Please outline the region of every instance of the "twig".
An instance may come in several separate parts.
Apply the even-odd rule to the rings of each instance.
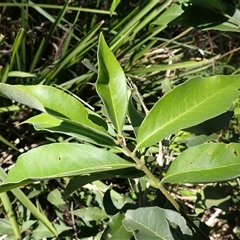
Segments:
[[[184,211],[182,208],[176,201],[168,192],[163,185],[151,172],[146,166],[144,162],[144,160],[140,159],[135,155],[136,151],[135,149],[132,153],[125,145],[124,145],[121,139],[118,139],[120,146],[121,144],[122,149],[125,154],[133,159],[137,165],[140,171],[141,169],[149,178],[158,188],[164,195],[168,200],[174,207],[186,220],[191,227],[193,229],[205,240],[209,240],[209,237],[199,228],[195,225],[195,224],[190,218]]]

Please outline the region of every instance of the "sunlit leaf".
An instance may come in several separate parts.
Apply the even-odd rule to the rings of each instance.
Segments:
[[[110,14],[112,14],[114,12],[118,5],[121,1],[122,0],[113,0],[111,6],[110,10]]]
[[[89,126],[78,123],[73,122],[66,119],[62,119],[56,118],[46,113],[41,114],[33,117],[23,122],[24,123],[29,123],[33,125],[36,130],[45,130],[50,132],[54,132],[68,135],[73,137],[79,140],[83,140],[86,141],[103,146],[112,146],[112,147],[116,146],[116,143],[115,143],[113,138],[107,133],[102,131],[99,131],[99,129],[89,127]]]
[[[137,144],[137,148],[147,147],[163,139],[179,130],[187,128],[195,125],[226,112],[230,107],[232,103],[238,96],[238,89],[240,86],[240,78],[238,74],[234,76],[216,76],[204,78],[196,77],[176,87],[161,98],[153,107],[143,121],[138,131]]]
[[[221,143],[209,143],[203,145],[197,146],[186,150],[174,160],[162,181],[162,182],[175,183],[203,183],[224,181],[235,178],[240,176],[240,144],[234,143],[227,144]]]
[[[163,12],[151,25],[155,25],[153,24],[160,25],[167,25],[173,20],[181,15],[184,11],[182,9],[181,5],[174,3],[176,4],[173,4],[166,9],[167,10]]]
[[[95,143],[102,145],[104,142],[108,145],[115,145],[113,139],[109,135],[107,131],[107,125],[102,118],[98,115],[85,108],[82,103],[72,96],[60,90],[53,87],[41,85],[29,86],[4,84],[0,83],[0,94],[35,109],[48,114],[41,115],[27,121],[28,123],[35,124],[36,128],[41,129],[45,128],[52,131],[61,132],[66,131],[66,134],[72,133],[74,134],[82,135],[82,139],[87,141],[90,139]],[[57,127],[54,130],[53,127]]]
[[[88,174],[132,167],[135,167],[135,164],[122,159],[115,154],[105,150],[88,145],[71,143],[55,143],[52,144],[41,146],[31,150],[21,155],[18,159],[16,164],[9,172],[5,182],[0,187],[0,192],[6,191],[16,187],[36,181],[71,176],[84,175],[88,178]]]
[[[121,135],[122,128],[125,121],[128,104],[127,84],[123,70],[113,54],[107,45],[104,38],[102,34],[100,36],[98,50],[98,67],[99,65],[98,74],[98,79],[96,84],[96,88],[99,95],[103,101],[106,110],[109,117],[116,129],[119,135]]]

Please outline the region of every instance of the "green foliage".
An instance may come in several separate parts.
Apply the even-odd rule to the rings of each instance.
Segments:
[[[198,77],[191,79],[183,84],[177,86],[174,90],[169,92],[157,102],[148,114],[139,129],[137,141],[137,148],[146,147],[160,141],[169,135],[175,132],[198,124],[208,119],[212,118],[221,114],[229,109],[232,103],[238,97],[238,89],[240,85],[240,81],[239,76],[227,77],[229,76],[216,76],[202,79]]]
[[[98,55],[98,67],[99,65],[98,79],[96,84],[96,88],[98,93],[102,100],[108,116],[115,127],[119,136],[121,136],[122,128],[125,122],[126,115],[128,104],[127,84],[125,80],[125,76],[123,71],[121,67],[106,44],[102,33],[99,40]]]
[[[162,181],[162,182],[177,183],[181,182],[190,183],[216,182],[225,181],[230,179],[239,177],[240,173],[238,170],[239,160],[239,144],[233,143],[227,145],[222,143],[209,143],[187,149],[173,162]],[[228,159],[228,161],[225,160]]]
[[[104,11],[89,9],[91,13],[96,12],[90,26],[86,23],[84,33],[79,38],[77,25],[78,17],[87,9],[74,7],[68,0],[63,7],[52,6],[61,10],[53,16],[43,9],[52,5],[46,4],[20,3],[23,29],[18,31],[11,47],[11,55],[1,73],[0,93],[3,101],[11,111],[20,111],[20,107],[13,110],[15,102],[28,106],[32,112],[21,117],[22,127],[30,124],[45,137],[43,146],[39,140],[37,146],[20,155],[7,174],[0,167],[0,197],[6,213],[10,213],[8,220],[0,218],[0,231],[12,238],[36,239],[49,238],[136,239],[209,239],[209,228],[196,224],[191,215],[199,219],[206,209],[216,206],[226,211],[226,216],[230,215],[230,201],[239,204],[240,199],[235,190],[238,186],[236,179],[239,175],[239,142],[233,143],[228,130],[222,130],[232,120],[234,108],[238,109],[240,76],[234,74],[240,69],[232,67],[232,76],[206,72],[220,57],[206,50],[201,59],[187,60],[182,58],[177,49],[181,46],[196,50],[198,48],[187,43],[189,33],[193,28],[226,30],[238,32],[238,9],[221,1],[168,1],[161,3],[157,1],[144,1],[120,21],[110,20],[103,29],[103,21],[98,18]],[[27,64],[26,45],[28,36],[25,35],[27,16],[25,7],[31,7],[38,11],[42,17],[52,22],[51,27],[39,44],[31,61]],[[156,37],[175,24],[191,26],[174,37],[167,39]],[[189,214],[187,207],[183,202],[179,203],[168,190],[172,191],[184,197],[192,197],[195,210]],[[42,62],[51,41],[58,43],[57,52],[49,57],[46,63]],[[7,191],[11,191],[17,199],[16,204],[19,213],[15,217]],[[110,12],[114,17],[114,11],[121,6],[121,1],[112,1]],[[82,73],[77,72],[80,60],[91,71]],[[1,141],[13,149],[21,151],[5,138],[0,136]],[[42,212],[46,212],[42,199],[50,206],[47,218]],[[126,182],[109,185],[105,184],[109,179]],[[66,15],[69,10],[77,12],[70,21]],[[88,99],[86,103],[77,96],[86,92]],[[207,187],[199,184],[197,192],[193,184],[205,183],[214,184]],[[206,18],[199,17],[196,10],[206,12]],[[122,195],[115,187],[127,187]],[[232,198],[224,194],[230,191],[234,192]],[[29,199],[34,199],[39,209],[37,209]],[[23,193],[18,187],[26,186]],[[63,39],[56,40],[60,32]],[[13,3],[5,3],[9,8]],[[105,34],[100,33],[97,41],[99,29]],[[172,75],[171,71],[180,71]],[[156,45],[161,40],[164,44]],[[12,78],[16,79],[13,85]],[[238,119],[235,113],[234,120]]]

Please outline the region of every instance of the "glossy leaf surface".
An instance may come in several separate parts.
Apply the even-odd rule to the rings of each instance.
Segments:
[[[116,145],[113,138],[108,134],[104,132],[94,128],[89,127],[89,126],[78,123],[73,122],[66,119],[62,119],[56,118],[46,113],[41,114],[33,117],[23,122],[24,123],[29,123],[33,125],[36,130],[46,130],[52,132],[60,133],[65,134],[69,136],[75,137],[76,139],[83,140],[96,144],[99,144],[103,146],[112,146]]]
[[[84,122],[88,123],[88,111],[77,99],[70,95],[56,88],[50,86],[40,85],[31,86],[15,85],[4,84],[0,83],[0,94],[1,94],[9,98],[25,105],[43,112],[46,112],[54,116],[64,118],[70,119],[73,121],[82,123]]]
[[[232,103],[239,95],[238,90],[240,86],[240,77],[236,75],[234,76],[216,76],[205,78],[196,77],[176,87],[165,95],[155,104],[146,117],[139,128],[137,140],[137,148],[147,147],[163,139],[179,130],[187,128],[195,125],[226,112],[230,107]]]
[[[186,150],[174,160],[162,181],[162,182],[175,183],[200,183],[215,182],[224,181],[235,178],[240,176],[240,144],[232,143],[227,145],[223,143],[210,143],[202,145],[196,147],[190,148]]]
[[[58,89],[48,86],[41,85],[29,86],[4,84],[0,83],[0,94],[11,99],[47,114],[40,115],[27,121],[26,122],[38,125],[40,130],[41,129],[57,126],[56,132],[66,131],[66,135],[71,131],[82,135],[82,140],[90,140],[92,135],[93,142],[101,145],[104,141],[108,145],[115,145],[113,140],[107,131],[107,126],[103,119],[83,106],[82,103],[72,96]]]
[[[6,180],[4,184],[0,185],[0,192],[6,191],[19,186],[41,180],[80,175],[86,175],[86,179],[90,173],[101,172],[132,167],[135,167],[135,164],[122,159],[113,153],[89,145],[70,143],[55,143],[53,144],[45,145],[31,150],[21,155],[18,159],[16,164],[9,172]]]
[[[104,104],[107,114],[115,127],[119,135],[121,135],[122,128],[124,124],[127,110],[128,106],[128,102],[127,85],[124,72],[114,55],[108,47],[102,34],[100,36],[98,50],[98,67],[99,65],[98,74],[98,79],[96,85],[96,89]]]

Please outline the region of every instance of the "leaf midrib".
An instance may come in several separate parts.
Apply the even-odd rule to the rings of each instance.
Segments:
[[[209,98],[205,98],[204,101],[203,101],[199,104],[194,105],[193,107],[183,113],[179,115],[169,122],[166,123],[168,124],[163,125],[155,131],[148,135],[148,137],[145,137],[144,141],[143,139],[138,145],[137,143],[137,148],[139,148],[142,144],[143,143],[147,141],[145,140],[148,139],[153,136],[158,132],[162,130],[160,129],[164,129],[167,126],[173,124],[174,122],[175,121],[185,115],[186,115],[194,109],[200,106],[210,99],[212,98],[216,98],[214,97],[222,92],[226,92],[224,90],[227,88],[231,88],[233,87],[231,86],[235,84],[235,81],[234,81],[232,85],[226,85],[228,86],[226,88],[222,88],[221,91],[215,92],[214,94],[210,95],[210,97]],[[190,125],[191,126],[187,126],[184,128],[192,126]],[[214,117],[213,115],[212,117]]]

